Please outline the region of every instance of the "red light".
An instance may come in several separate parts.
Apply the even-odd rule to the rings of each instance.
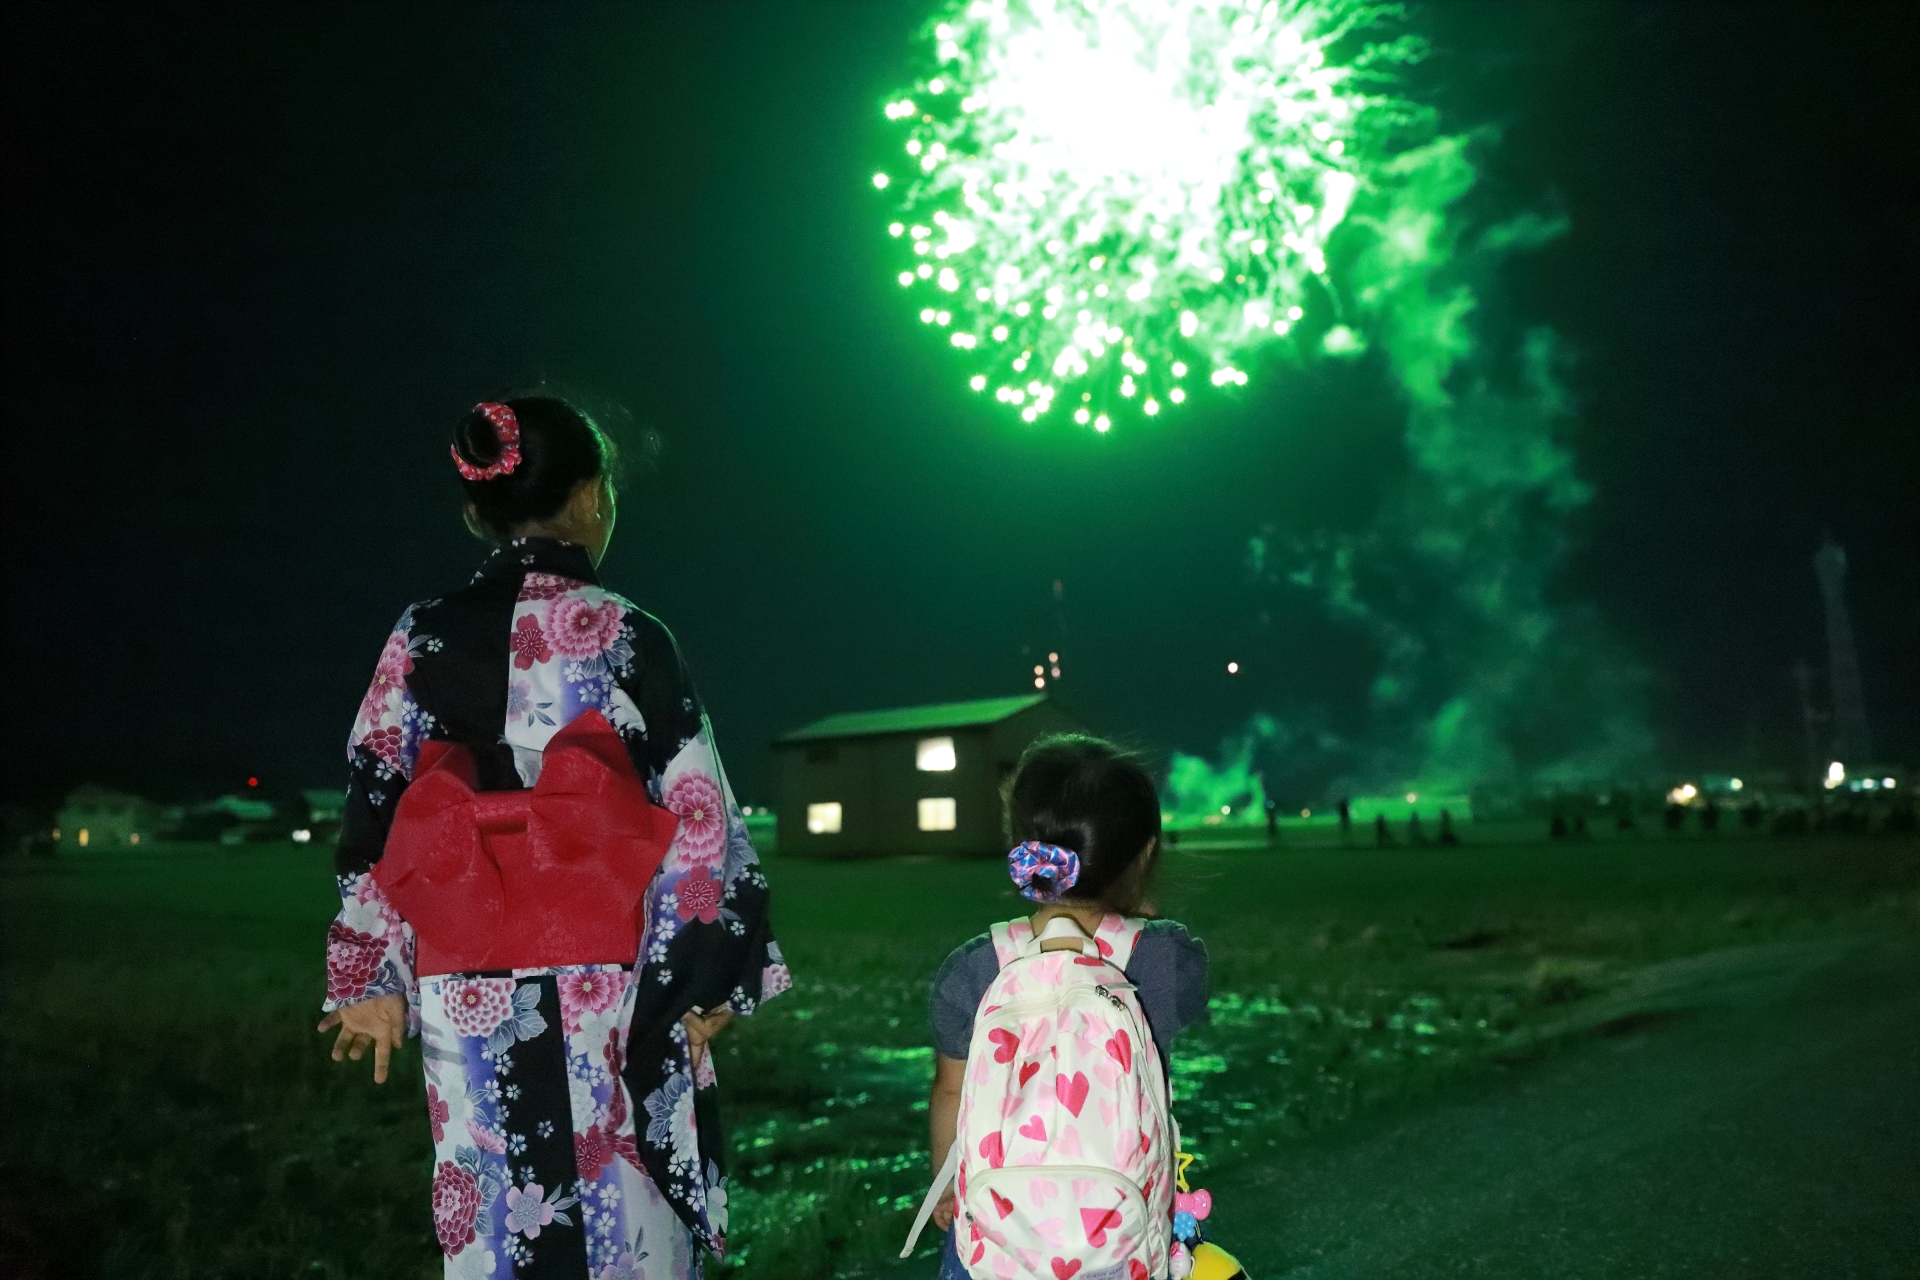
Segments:
[[[247,781],[249,787],[258,787],[259,782],[257,777],[249,777]]]

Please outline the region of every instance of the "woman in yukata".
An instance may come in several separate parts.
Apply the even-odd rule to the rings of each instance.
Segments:
[[[477,406],[459,426],[452,454],[465,488],[468,527],[496,546],[468,586],[407,608],[387,641],[349,740],[351,780],[336,866],[343,905],[328,934],[324,1031],[339,1028],[332,1057],[374,1055],[374,1080],[385,1081],[391,1053],[412,1033],[421,1037],[433,1145],[432,1218],[448,1276],[674,1280],[702,1273],[703,1250],[724,1251],[728,1189],[708,1039],[790,983],[767,919],[768,892],[683,660],[664,625],[600,585],[596,573],[614,528],[613,448],[587,415],[559,398],[533,396]]]

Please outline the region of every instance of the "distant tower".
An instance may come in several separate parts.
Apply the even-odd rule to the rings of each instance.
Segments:
[[[1844,596],[1844,583],[1847,561],[1843,549],[1829,538],[1812,559],[1824,598],[1829,655],[1834,758],[1857,769],[1869,762],[1870,750],[1858,660]]]

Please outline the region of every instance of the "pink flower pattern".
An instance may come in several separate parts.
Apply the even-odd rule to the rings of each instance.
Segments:
[[[513,665],[520,670],[529,670],[537,662],[546,662],[552,658],[553,652],[535,617],[530,614],[521,617],[509,639]]]
[[[364,698],[360,713],[361,720],[371,723],[379,722],[387,708],[389,694],[404,691],[405,678],[413,669],[408,632],[396,630],[389,637],[377,662],[375,673]]]
[[[723,853],[726,839],[726,818],[724,797],[712,777],[698,770],[689,770],[676,776],[667,786],[662,798],[663,806],[680,818],[674,842],[676,850],[686,863],[694,865],[710,865],[719,861]]]
[[[713,923],[718,917],[718,908],[722,899],[723,887],[720,881],[714,879],[706,867],[697,866],[678,881],[674,888],[678,903],[676,910],[680,920],[686,921],[696,918],[706,923]]]
[[[592,659],[610,648],[622,637],[624,610],[609,597],[597,605],[580,596],[562,596],[550,608],[548,626],[552,647],[563,657],[574,660]]]
[[[602,1012],[616,1004],[624,990],[623,976],[616,972],[587,972],[583,973],[563,973],[556,980],[564,1030],[576,1034],[581,1028],[581,1017]]]
[[[450,1121],[450,1108],[448,1102],[440,1097],[436,1086],[430,1082],[427,1087],[428,1103],[428,1112],[433,1141],[437,1144],[443,1140],[445,1125]]]
[[[435,1170],[432,1190],[432,1206],[436,1234],[442,1249],[449,1256],[456,1255],[475,1238],[474,1225],[480,1205],[479,1185],[473,1174],[449,1161],[442,1161]]]
[[[553,574],[529,573],[524,577],[518,601],[531,601],[550,600],[560,598],[579,585],[568,578]]]
[[[509,1185],[505,1197],[507,1208],[507,1224],[509,1232],[520,1232],[530,1239],[537,1238],[542,1227],[552,1222],[555,1215],[554,1207],[544,1201],[544,1189],[539,1183],[528,1183],[524,1189]]]
[[[447,1018],[459,1035],[484,1037],[490,1035],[510,1015],[515,984],[512,979],[482,979],[453,980],[445,985],[443,996]]]
[[[385,940],[370,933],[356,931],[337,920],[329,926],[327,941],[327,998],[328,1002],[349,1003],[361,999],[377,976],[385,956]]]

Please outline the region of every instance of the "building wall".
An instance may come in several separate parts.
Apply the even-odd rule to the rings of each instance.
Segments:
[[[869,856],[889,854],[936,854],[990,856],[1004,852],[999,789],[1027,744],[1043,733],[1078,730],[1079,722],[1051,704],[1041,704],[993,725],[775,745],[775,768],[779,852],[816,856]],[[918,743],[928,737],[952,737],[955,744],[955,769],[926,773],[915,767]],[[953,798],[956,826],[952,831],[924,832],[917,827],[921,798]],[[817,835],[807,831],[807,805],[834,800],[842,804],[843,828],[838,835]]]
[[[57,815],[55,829],[60,832],[58,843],[67,852],[91,851],[150,843],[155,839],[155,814],[150,806],[137,802],[70,801]]]

